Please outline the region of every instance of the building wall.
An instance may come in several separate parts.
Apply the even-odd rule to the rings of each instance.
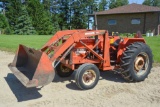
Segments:
[[[124,14],[108,15],[98,15],[97,17],[98,29],[102,29],[109,30],[109,32],[113,32],[126,33],[136,33],[138,31],[142,31],[140,32],[144,34],[149,30],[150,30],[154,32],[156,35],[157,33],[157,27],[159,22],[158,21],[158,15],[160,14],[156,13],[141,13],[137,14],[135,13],[133,14]],[[140,24],[131,24],[131,20],[135,18],[140,18]],[[117,20],[117,24],[115,25],[108,25],[108,20],[111,20],[109,19],[113,19]]]
[[[154,34],[157,34],[158,31],[157,31],[159,23],[159,14],[157,13],[147,13],[146,16],[146,25],[145,23],[146,27],[145,31],[151,30]]]

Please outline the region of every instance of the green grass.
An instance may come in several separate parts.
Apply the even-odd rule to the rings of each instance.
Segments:
[[[11,52],[15,52],[19,45],[19,44],[23,44],[29,47],[36,48],[34,49],[39,49],[53,36],[39,35],[31,35],[33,36],[29,35],[31,36],[25,35],[26,36],[18,35],[0,35],[0,50],[8,51]]]
[[[146,42],[150,47],[152,50],[154,61],[156,63],[160,63],[160,36],[156,36],[154,37],[145,37]]]
[[[23,44],[29,47],[31,47],[36,49],[40,49],[52,36],[40,35],[34,35],[30,36],[26,35],[27,36],[11,35],[0,35],[0,50],[8,51],[11,52],[15,52],[19,45],[19,44]],[[154,57],[154,62],[156,63],[160,63],[160,36],[156,36],[158,37],[145,37],[145,39],[147,43],[150,47],[152,50]]]

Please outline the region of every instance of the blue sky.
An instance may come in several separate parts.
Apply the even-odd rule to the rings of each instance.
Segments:
[[[129,4],[133,3],[142,4],[144,0],[129,0]]]

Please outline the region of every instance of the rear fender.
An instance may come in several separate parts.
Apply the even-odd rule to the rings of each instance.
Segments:
[[[126,47],[127,47],[131,44],[135,42],[141,42],[146,43],[144,39],[145,38],[126,38],[122,39],[122,40],[119,45],[117,55],[117,63],[120,63],[120,58],[121,58],[123,53],[126,49]]]

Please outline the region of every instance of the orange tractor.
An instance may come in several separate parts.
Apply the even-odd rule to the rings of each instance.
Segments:
[[[127,80],[133,82],[143,81],[147,77],[150,72],[152,65],[152,53],[150,49],[146,44],[144,39],[139,35],[137,35],[133,38],[122,38],[118,36],[109,36],[108,31],[104,30],[67,30],[65,31],[60,31],[55,34],[41,49],[37,50],[33,49],[34,48],[29,48],[23,45],[20,45],[18,50],[12,63],[8,65],[11,70],[24,86],[28,87],[32,87],[43,86],[48,84],[53,81],[56,72],[60,77],[67,77],[71,75],[75,70],[75,81],[78,87],[82,89],[90,89],[96,86],[98,82],[100,74],[100,70],[103,71],[116,70]]]

